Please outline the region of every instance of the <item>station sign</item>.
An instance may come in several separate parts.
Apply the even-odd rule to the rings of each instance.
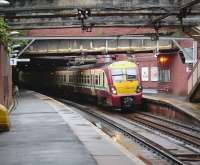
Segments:
[[[28,59],[20,59],[14,58],[10,58],[10,65],[12,66],[16,66],[18,62],[30,62],[30,59],[26,58]]]
[[[10,58],[10,65],[12,66],[16,66],[17,64],[17,62],[15,58]]]

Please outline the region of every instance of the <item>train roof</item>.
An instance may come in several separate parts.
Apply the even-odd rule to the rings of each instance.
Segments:
[[[109,65],[104,63],[101,63],[97,64],[90,64],[77,66],[73,66],[68,69],[84,69],[95,68],[102,67],[107,65]],[[110,63],[109,62],[109,64],[110,64]]]
[[[135,66],[134,67],[136,66],[135,62],[127,61],[114,61],[116,62],[105,63],[101,63],[89,64],[85,65],[73,66],[68,68],[64,68],[61,70],[81,70],[90,69],[97,68],[108,67],[112,68],[123,67],[131,67]]]

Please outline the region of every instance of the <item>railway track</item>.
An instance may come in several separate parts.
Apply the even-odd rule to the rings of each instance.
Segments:
[[[200,142],[199,133],[200,133],[199,129],[183,124],[165,119],[162,118],[157,116],[146,113],[137,113],[130,116],[125,115],[125,116],[133,121],[143,125],[146,127],[149,127],[155,130],[157,130],[163,133],[168,136],[174,137],[184,142],[187,146],[190,145],[194,147],[195,147],[195,149],[188,153],[170,153],[178,159],[185,162],[199,162],[196,164],[200,163]],[[195,151],[196,148],[199,151]],[[174,128],[176,126],[179,128]],[[171,124],[171,128],[170,126]]]
[[[192,131],[185,131],[181,129],[180,128],[180,124],[178,128],[173,128],[168,125],[168,123],[161,122],[152,118],[152,117],[147,116],[144,114],[133,114],[135,115],[127,116],[127,117],[132,120],[136,122],[152,128],[155,129],[156,129],[163,133],[173,137],[177,138],[182,141],[188,144],[196,147],[200,149],[200,137]]]
[[[144,115],[160,121],[162,122],[166,122],[165,123],[173,125],[178,126],[181,128],[186,129],[184,130],[194,131],[192,132],[200,133],[200,127],[198,130],[197,126],[190,126],[183,123],[178,122],[165,118],[158,116],[145,112],[139,112],[138,114]]]
[[[143,136],[132,129],[128,128],[120,123],[113,120],[106,116],[96,112],[97,111],[93,111],[89,108],[81,106],[78,106],[78,108],[82,110],[89,115],[96,118],[97,119],[102,123],[105,123],[110,126],[114,129],[119,131],[124,135],[132,139],[136,142],[155,153],[161,157],[162,160],[163,158],[170,162],[170,164],[185,165],[191,164],[190,163],[190,161],[195,162],[200,161],[200,157],[199,153],[177,153],[175,154],[171,152],[167,149],[155,142],[151,140],[150,140],[144,136]],[[184,138],[185,137],[190,139],[190,142],[194,140],[195,142],[194,141],[195,146],[199,146],[197,139],[195,139],[196,137],[189,138],[186,134],[182,133],[180,136],[184,134]],[[144,122],[143,120],[142,124],[146,124],[145,125],[150,123],[153,124],[150,122]],[[68,100],[67,102],[62,100],[59,101],[69,104]],[[175,130],[169,130],[171,131],[175,134]],[[69,103],[71,104],[70,105],[74,106],[74,104]],[[75,106],[76,108],[78,104],[76,104]],[[139,118],[137,118],[137,121],[139,121]],[[134,121],[136,118],[135,116]]]

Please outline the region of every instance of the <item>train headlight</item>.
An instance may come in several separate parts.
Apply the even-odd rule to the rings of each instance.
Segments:
[[[142,92],[143,88],[140,84],[139,86],[137,86],[136,92],[138,93]]]
[[[111,87],[111,90],[112,94],[117,95],[117,91],[115,87],[113,87],[115,86]]]

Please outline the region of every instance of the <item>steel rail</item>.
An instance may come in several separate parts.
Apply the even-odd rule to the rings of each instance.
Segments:
[[[143,116],[137,115],[133,117],[131,117],[129,118],[136,122],[141,123],[155,129],[159,129],[158,130],[172,136],[180,139],[190,144],[200,147],[200,138],[194,135],[186,133],[178,129],[172,128],[169,127],[163,124],[157,123],[144,118]]]
[[[139,114],[146,116],[148,116],[152,118],[157,119],[161,121],[170,123],[181,127],[186,129],[194,131],[200,133],[200,129],[197,129],[195,128],[182,123],[179,123],[175,121],[170,120],[170,119],[163,118],[158,116],[143,112],[139,112]]]
[[[173,154],[174,156],[183,161],[194,161],[192,162],[196,161],[200,161],[200,154],[196,153],[198,154],[186,154],[182,153],[184,154]]]
[[[75,103],[75,106],[74,104],[67,101],[67,103],[64,99],[60,99],[58,100],[64,103],[69,104],[75,107],[77,107],[90,115],[94,116],[96,118],[101,121],[102,121],[107,124],[118,130],[124,134],[130,137],[131,137],[140,143],[141,143],[149,148],[155,152],[163,156],[174,163],[178,165],[186,165],[186,164],[175,157],[171,154],[164,148],[158,144],[148,139],[141,135],[140,135],[132,130],[127,128],[120,124],[115,122],[116,121],[111,120],[106,117],[91,111],[91,110],[85,107],[82,107]]]
[[[98,118],[104,122],[109,124],[110,125],[117,128],[118,129],[122,132],[125,133],[130,136],[142,143],[148,147],[152,149],[158,153],[162,155],[168,159],[172,161],[178,165],[186,165],[184,164],[186,163],[182,162],[175,157],[171,154],[164,148],[156,143],[155,143],[144,137],[138,134],[132,130],[129,129],[107,118],[104,118],[106,117],[100,115],[87,110],[84,111],[86,111],[90,114],[96,117],[97,118]]]

